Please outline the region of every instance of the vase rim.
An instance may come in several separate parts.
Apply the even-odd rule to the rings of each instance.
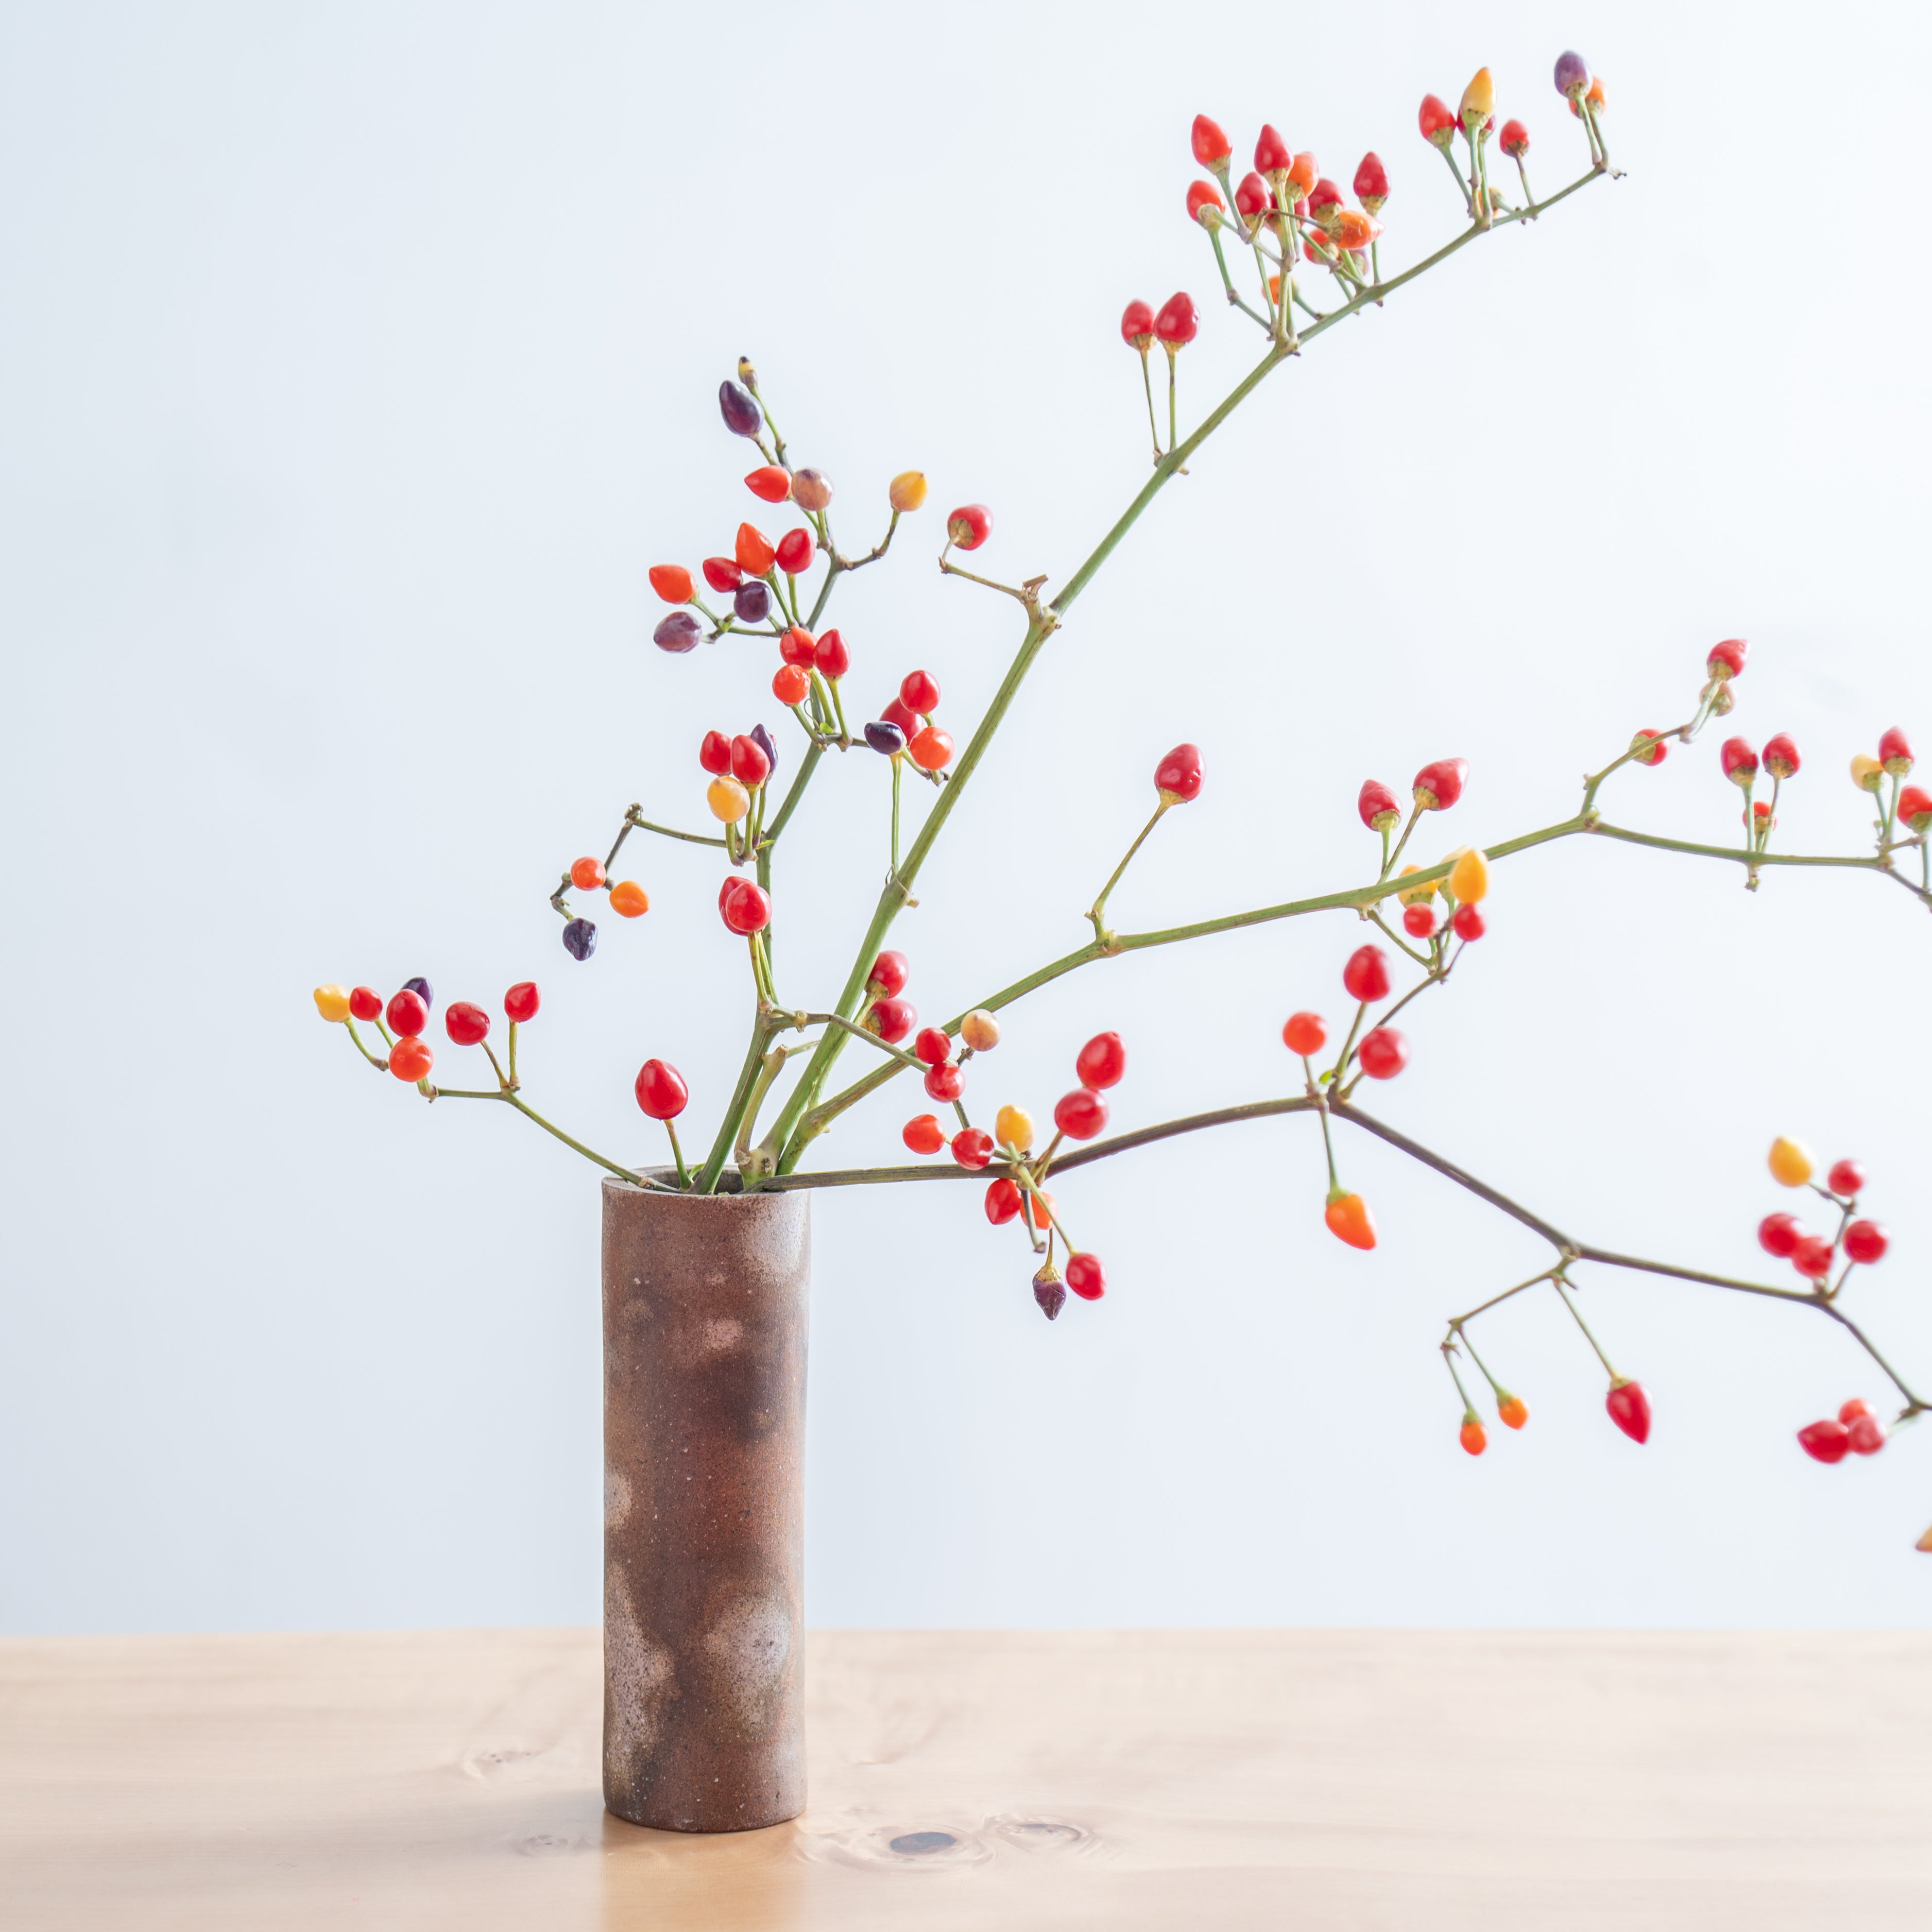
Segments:
[[[676,1200],[685,1203],[784,1199],[794,1194],[810,1191],[795,1189],[768,1189],[746,1193],[742,1176],[735,1168],[728,1168],[721,1174],[716,1192],[706,1196],[676,1187],[675,1168],[659,1166],[637,1169],[634,1180],[606,1174],[602,1180],[603,1189],[612,1195],[654,1200]],[[669,1184],[657,1187],[640,1186],[639,1181],[658,1181]]]

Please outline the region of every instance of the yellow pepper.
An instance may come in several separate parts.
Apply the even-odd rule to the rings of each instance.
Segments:
[[[1855,784],[1862,790],[1874,794],[1879,791],[1884,769],[1881,761],[1869,754],[1861,753],[1854,757],[1850,764],[1850,774]]]
[[[314,998],[320,1016],[328,1022],[338,1023],[346,1021],[350,1014],[350,1001],[348,992],[338,984],[328,984],[316,987],[314,992]]]
[[[890,483],[888,494],[890,506],[896,513],[905,514],[917,511],[926,500],[928,485],[923,472],[910,470],[896,476]]]
[[[1410,905],[1426,903],[1435,895],[1437,882],[1431,880],[1400,892],[1397,895],[1402,904]],[[1420,866],[1413,863],[1403,866],[1397,878],[1406,878],[1421,870]]]
[[[995,1120],[995,1142],[1023,1152],[1032,1148],[1035,1126],[1030,1116],[1023,1109],[1010,1104],[1000,1108]]]
[[[1445,881],[1449,893],[1461,904],[1474,904],[1484,898],[1489,889],[1489,872],[1485,856],[1478,849],[1466,848],[1456,859]]]
[[[1473,136],[1493,114],[1494,105],[1493,82],[1490,70],[1486,67],[1478,69],[1464,91],[1460,106],[1460,116],[1464,129]]]
[[[710,811],[720,822],[735,824],[746,817],[749,808],[749,796],[746,788],[727,775],[714,778],[706,790],[706,801]]]
[[[1802,1143],[1787,1137],[1779,1137],[1772,1143],[1767,1162],[1773,1177],[1782,1185],[1794,1188],[1804,1186],[1810,1180],[1815,1165],[1811,1152]]]

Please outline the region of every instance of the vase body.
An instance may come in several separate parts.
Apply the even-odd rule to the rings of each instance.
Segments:
[[[809,1252],[809,1191],[699,1196],[650,1191],[609,1178],[603,1183],[602,1264],[604,1359],[605,1544],[604,1795],[609,1810],[637,1824],[687,1832],[728,1832],[772,1825],[798,1815],[805,1801],[802,1670],[802,1471]]]

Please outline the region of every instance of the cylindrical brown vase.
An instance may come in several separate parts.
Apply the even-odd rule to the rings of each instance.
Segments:
[[[638,1824],[697,1833],[771,1826],[798,1815],[806,1802],[802,1682],[802,1482],[809,1245],[808,1192],[674,1195],[606,1180],[603,1185],[603,1289],[606,1476],[604,1793],[609,1810]]]

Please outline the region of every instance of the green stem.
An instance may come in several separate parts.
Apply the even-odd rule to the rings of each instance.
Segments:
[[[716,1140],[697,1178],[697,1191],[706,1195],[715,1192],[724,1164],[736,1138],[738,1125],[760,1067],[770,1026],[761,1012],[754,1020],[752,1036],[736,1088],[722,1118]]]
[[[691,833],[646,820],[637,815],[634,806],[626,818],[626,826],[648,831],[676,840],[722,848],[727,848],[726,838]]]
[[[1561,1300],[1575,1320],[1613,1383],[1621,1379],[1568,1292],[1564,1278],[1559,1274],[1551,1276],[1551,1282]]]
[[[357,1032],[353,1017],[346,1017],[343,1022],[350,1038],[364,1058],[373,1066],[381,1071],[388,1070],[387,1059],[379,1058],[370,1051]]]
[[[628,1182],[638,1179],[634,1172],[599,1154],[537,1113],[513,1092],[503,1092],[491,1097],[498,1098],[579,1154]]]
[[[674,1121],[668,1118],[664,1123],[670,1140],[680,1188],[688,1190],[690,1185],[690,1179],[682,1153]]]
[[[1131,844],[1100,892],[1087,916],[1094,926],[1096,939],[1104,938],[1103,914],[1108,897],[1136,855],[1174,800],[1164,795],[1157,804],[1153,814]]]
[[[1154,460],[1157,462],[1162,453],[1151,389],[1150,374],[1148,350],[1143,346],[1139,352],[1143,370],[1144,387],[1149,417],[1153,449]]]
[[[896,879],[899,869],[902,755],[896,753],[890,757],[891,775],[890,860],[888,877]]]

